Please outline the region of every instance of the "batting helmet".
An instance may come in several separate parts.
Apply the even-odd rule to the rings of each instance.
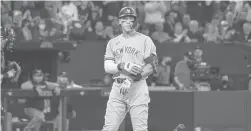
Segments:
[[[135,10],[133,8],[129,7],[125,7],[121,9],[119,13],[119,19],[123,17],[130,16],[136,17],[134,18],[136,19],[137,18],[137,14]]]

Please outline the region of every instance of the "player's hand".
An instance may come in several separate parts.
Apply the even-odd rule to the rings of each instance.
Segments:
[[[120,94],[125,95],[127,94],[129,89],[131,88],[132,82],[131,80],[127,79],[125,80],[124,81],[121,85],[120,88]]]
[[[136,64],[130,63],[126,63],[125,62],[124,67],[123,69],[132,74],[135,75],[139,74],[143,72],[142,69],[142,67]]]

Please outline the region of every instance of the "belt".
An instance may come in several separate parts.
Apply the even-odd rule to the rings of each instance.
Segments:
[[[126,80],[126,78],[116,78],[115,81],[116,83],[121,84],[125,81],[123,80]],[[141,81],[139,80],[135,80],[137,81],[133,81],[136,82]]]
[[[120,84],[124,82],[125,79],[126,81],[126,78],[116,78],[115,81],[116,83]]]

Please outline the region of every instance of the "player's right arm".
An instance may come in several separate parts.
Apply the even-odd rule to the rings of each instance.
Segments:
[[[105,72],[111,74],[116,74],[120,72],[124,72],[126,75],[127,73],[137,75],[135,74],[141,73],[141,67],[138,66],[138,65],[128,62],[116,63],[115,61],[115,57],[114,53],[112,49],[113,49],[113,40],[115,39],[111,39],[108,43],[107,45],[105,54],[104,59],[104,64]]]
[[[106,49],[104,59],[104,66],[105,72],[111,74],[115,74],[119,72],[120,65],[115,63],[115,56],[112,50],[112,40],[114,39],[111,39],[108,43],[106,47]]]

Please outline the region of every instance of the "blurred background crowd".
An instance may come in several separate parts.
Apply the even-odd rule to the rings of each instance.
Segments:
[[[138,16],[136,30],[152,38],[157,47],[157,54],[160,56],[156,74],[149,76],[147,82],[150,88],[161,87],[167,87],[176,90],[212,90],[216,91],[225,90],[251,90],[251,73],[247,72],[251,66],[251,57],[249,48],[244,47],[241,51],[233,46],[226,47],[220,46],[226,43],[243,44],[251,46],[251,1],[240,1],[236,0],[222,1],[213,1],[209,0],[205,1],[132,1],[88,1],[82,0],[80,1],[1,1],[1,27],[14,29],[15,35],[15,42],[29,43],[31,45],[37,41],[53,49],[52,41],[71,42],[76,48],[70,55],[68,51],[59,49],[59,55],[63,61],[62,65],[68,70],[60,73],[54,70],[59,69],[55,58],[47,52],[43,53],[34,51],[34,56],[25,52],[22,58],[24,63],[14,63],[7,64],[3,72],[12,71],[14,65],[16,65],[18,73],[10,81],[6,79],[3,83],[7,89],[13,83],[20,82],[14,87],[23,88],[26,86],[33,86],[34,82],[41,84],[45,81],[50,81],[51,75],[56,75],[54,82],[58,83],[61,88],[104,87],[111,87],[113,80],[111,74],[104,74],[103,69],[103,52],[105,49],[105,44],[98,43],[104,43],[120,34],[121,30],[118,20],[118,14],[121,8],[125,6],[133,7],[137,12]],[[217,44],[218,47],[206,48],[197,47],[192,50],[185,49],[191,45],[186,43],[195,43],[201,45],[213,45]],[[32,69],[34,64],[30,61],[41,64],[46,67]],[[203,58],[204,53],[214,62],[211,67],[208,59]],[[220,68],[226,68],[229,67],[223,74],[220,74]],[[20,57],[16,53],[13,57]],[[75,61],[70,61],[71,56]],[[180,47],[185,47],[182,51]],[[46,70],[41,68],[51,68]],[[26,72],[32,72],[30,75]],[[33,60],[25,60],[31,58]],[[103,78],[95,78],[99,76]]]
[[[163,43],[167,41],[180,42],[192,42],[203,41],[219,43],[221,41],[233,41],[231,40],[250,42],[251,40],[251,3],[248,1],[1,1],[2,6],[1,10],[2,22],[2,27],[13,27],[17,31],[17,40],[53,40],[57,39],[72,40],[108,40],[121,33],[117,18],[119,10],[124,6],[130,6],[135,8],[138,14],[138,23],[137,30],[142,33],[151,36],[153,40],[159,43]]]
[[[155,44],[166,44],[171,43],[175,44],[184,43],[212,43],[221,44],[225,42],[231,42],[244,43],[251,46],[251,1],[1,1],[1,26],[7,28],[14,28],[16,35],[16,41],[37,41],[50,42],[56,40],[69,40],[73,41],[77,44],[84,43],[80,41],[94,41],[96,40],[107,41],[121,33],[121,29],[118,23],[118,13],[122,7],[129,6],[136,9],[138,17],[138,24],[136,28],[137,31],[149,36],[153,39]],[[174,71],[174,66],[169,66],[172,60],[172,56],[160,57],[159,73],[151,77],[150,85],[170,85],[174,79],[172,75]],[[70,58],[69,52],[62,51],[58,54],[64,57],[64,60],[69,62]],[[112,81],[109,75],[104,76],[105,83],[111,83]],[[98,83],[101,81],[93,79],[90,83]],[[228,79],[227,75],[219,79]],[[204,53],[199,53],[201,58]],[[251,86],[251,81],[249,85]]]

